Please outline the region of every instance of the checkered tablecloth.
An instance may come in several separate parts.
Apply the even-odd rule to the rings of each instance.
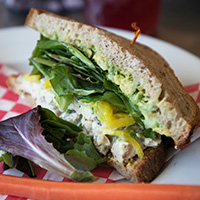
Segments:
[[[18,72],[6,66],[0,64],[0,120],[4,120],[8,118],[25,112],[29,110],[31,108],[25,104],[19,97],[19,96],[14,93],[7,88],[6,82],[7,78],[12,74],[18,74]],[[106,166],[100,166],[93,170],[92,169],[92,173],[96,176],[101,178],[96,182],[98,182],[104,183],[117,181],[122,179],[122,176],[117,173],[113,168]],[[45,170],[37,166],[34,166],[37,175],[36,179],[42,179],[58,181],[73,181],[59,176],[51,172]],[[185,86],[186,93],[187,92],[195,99],[199,106],[200,106],[200,85],[199,83],[187,86]],[[2,168],[3,163],[0,163],[0,173],[3,174],[7,174],[21,177],[25,177],[28,176],[14,169],[10,169],[6,171],[3,171]],[[11,197],[13,196],[0,195],[0,200],[5,200],[3,199],[10,200],[21,200],[25,198]],[[200,136],[198,134],[195,139]]]

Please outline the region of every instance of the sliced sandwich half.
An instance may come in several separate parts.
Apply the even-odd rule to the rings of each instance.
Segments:
[[[193,98],[184,91],[183,87],[166,61],[157,53],[151,49],[138,43],[131,44],[130,41],[101,29],[41,10],[31,9],[26,21],[25,25],[42,33],[30,60],[33,69],[30,74],[9,77],[8,86],[20,96],[30,100],[31,105],[40,105],[50,109],[60,117],[82,127],[85,134],[91,136],[98,151],[108,158],[107,163],[114,167],[126,178],[133,182],[149,182],[154,178],[164,164],[165,158],[163,140],[170,137],[174,142],[175,148],[180,148],[190,141],[190,137],[200,120],[200,111]]]

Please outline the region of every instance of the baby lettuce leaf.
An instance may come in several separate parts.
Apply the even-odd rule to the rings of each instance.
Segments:
[[[54,99],[60,109],[60,110],[65,111],[66,111],[69,105],[73,102],[74,98],[72,94],[60,95],[59,95],[55,93]]]
[[[82,129],[79,127],[70,122],[69,122],[58,117],[50,110],[45,108],[39,107],[38,112],[39,113],[41,118],[40,117],[40,122],[42,125],[43,126],[44,124],[48,124],[48,121],[52,123],[55,123],[57,127],[65,128],[70,136],[76,136],[78,135],[77,132],[80,132]]]
[[[3,170],[6,170],[10,168],[15,168],[20,171],[27,174],[30,177],[36,177],[32,164],[32,162],[28,160],[27,159],[20,156],[12,156],[12,154],[10,154],[11,158],[11,162],[10,164],[12,165],[7,165],[9,164],[5,162],[5,161],[4,159]],[[9,154],[8,152],[7,154]]]
[[[32,71],[31,73],[34,74],[38,74],[40,73],[44,76],[48,78],[50,78],[50,69],[52,68],[46,65],[40,64],[42,63],[37,62],[37,59],[33,59],[35,58],[31,59],[30,60],[30,64],[34,65],[35,66]]]
[[[96,163],[94,159],[90,157],[88,157],[86,153],[84,152],[86,151],[80,151],[76,149],[70,149],[65,155],[65,157],[75,168],[83,170],[89,171],[95,168],[96,167]]]
[[[94,84],[88,81],[83,80],[78,78],[75,76],[73,76],[71,72],[69,67],[65,66],[60,66],[52,69],[52,77],[50,80],[51,84],[58,96],[63,95],[69,94],[80,95],[87,95],[95,93],[102,93],[104,90],[102,86],[98,84]]]
[[[92,179],[94,181],[98,179],[98,178],[93,176],[92,173],[88,172],[90,171],[86,171],[85,170],[84,175],[83,177],[83,172],[80,172],[76,170],[71,174],[71,178],[79,182],[91,182]]]
[[[14,156],[20,156],[29,160],[35,163],[43,168],[53,172],[59,175],[64,177],[71,178],[72,174],[74,174],[76,170],[65,158],[63,154],[61,154],[54,148],[52,144],[47,142],[42,134],[44,129],[41,125],[40,121],[41,119],[40,115],[38,111],[40,108],[39,106],[34,108],[27,112],[16,117],[11,118],[4,121],[0,122],[0,148],[6,152],[10,153]],[[78,173],[80,180],[90,180],[91,182],[93,176],[87,172]]]
[[[106,157],[102,158],[97,151],[93,144],[93,142],[91,138],[82,133],[80,133],[77,138],[76,142],[73,143],[74,147],[74,148],[67,151],[65,155],[65,157],[74,167],[78,169],[85,170],[89,171],[95,168],[97,165],[98,164],[105,162],[107,159]]]
[[[147,129],[140,133],[142,135],[146,138],[150,138],[154,140],[156,139],[156,136],[154,131],[150,128]]]
[[[1,154],[0,161],[0,162],[3,161],[4,161],[5,164],[10,168],[14,167],[13,166],[12,161],[12,154],[9,153],[2,150],[0,151],[4,153]]]

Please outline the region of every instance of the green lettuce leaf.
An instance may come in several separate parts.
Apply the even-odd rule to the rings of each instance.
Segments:
[[[93,144],[92,138],[89,137],[82,133],[80,133],[77,138],[76,142],[74,142],[74,148],[66,152],[65,157],[74,167],[83,170],[87,170],[89,171],[93,169],[99,164],[104,162],[108,159],[106,157],[102,158],[97,151]]]
[[[142,135],[146,138],[150,138],[154,140],[156,139],[155,132],[150,128],[148,129],[147,129],[140,133]]]
[[[15,168],[20,171],[26,174],[30,177],[36,177],[32,164],[32,162],[28,160],[27,159],[20,156],[14,156],[11,154],[6,152],[6,155],[3,156],[3,160],[1,161],[4,161],[3,166],[3,170],[6,170],[11,168]]]
[[[86,96],[95,93],[102,93],[104,90],[102,86],[101,85],[92,83],[88,81],[83,80],[78,78],[72,74],[69,67],[65,66],[58,66],[60,67],[53,68],[52,71],[52,77],[50,80],[51,84],[58,96],[63,95],[70,94],[80,96]]]

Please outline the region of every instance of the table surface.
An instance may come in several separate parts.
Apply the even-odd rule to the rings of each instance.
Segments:
[[[180,1],[168,0],[162,0],[161,14],[159,22],[157,28],[157,37],[165,41],[169,42],[189,51],[190,52],[200,57],[200,0],[184,0]],[[0,0],[0,28],[10,27],[23,25],[25,20],[26,14],[14,12],[8,9],[4,6],[3,0]],[[67,11],[62,14],[71,18],[77,19],[78,20],[84,22],[83,11],[81,9],[74,11]],[[181,6],[180,4],[181,1]]]

